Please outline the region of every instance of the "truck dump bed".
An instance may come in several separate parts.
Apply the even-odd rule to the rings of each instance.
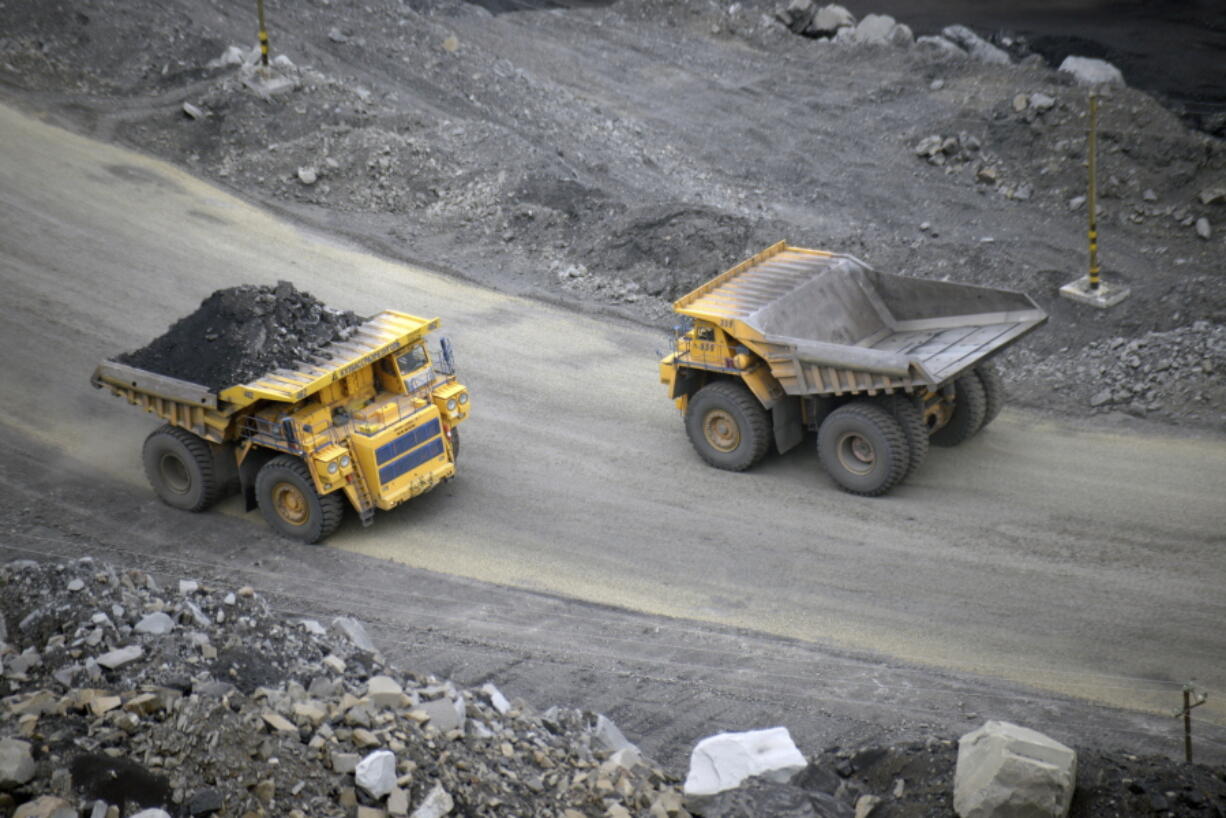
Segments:
[[[926,386],[932,389],[949,382],[971,366],[1043,324],[1048,316],[1027,296],[1013,291],[879,273],[851,256],[793,247],[782,241],[679,299],[673,306],[678,313],[716,324],[763,357],[788,394],[838,394]]]
[[[319,350],[318,357],[327,360],[322,364],[303,363],[293,369],[276,369],[248,383],[236,385],[214,392],[201,385],[161,375],[112,361],[105,361],[97,367],[91,379],[94,386],[106,389],[174,425],[182,427],[205,439],[220,443],[233,437],[235,431],[229,420],[241,410],[261,400],[295,403],[396,349],[406,345],[424,333],[437,327],[438,319],[427,319],[392,310],[385,310],[357,327],[346,341],[328,344]]]

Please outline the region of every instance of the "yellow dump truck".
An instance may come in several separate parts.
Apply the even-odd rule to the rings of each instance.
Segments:
[[[885,494],[915,470],[927,455],[929,444],[955,445],[969,439],[998,414],[1004,397],[1001,382],[989,358],[1046,322],[1047,315],[1027,296],[1013,291],[880,273],[851,256],[790,246],[782,241],[720,275],[675,302],[674,309],[684,319],[676,334],[674,351],[660,362],[660,379],[682,413],[689,438],[701,457],[717,468],[742,471],[762,459],[772,444],[782,453],[803,442],[806,430],[816,430],[819,461],[845,491],[870,496]]]
[[[471,407],[467,389],[456,380],[451,346],[444,338],[439,353],[429,351],[426,338],[440,323],[389,309],[358,325],[350,338],[324,346],[314,358],[324,364],[303,363],[293,369],[275,369],[252,381],[217,390],[111,361],[101,363],[91,381],[166,421],[146,439],[142,455],[146,474],[157,495],[172,507],[201,512],[235,488],[242,492],[249,510],[258,507],[269,524],[284,535],[312,544],[330,535],[341,522],[346,501],[356,509],[364,525],[370,525],[376,509],[389,510],[454,476],[459,445],[458,424],[467,418]]]

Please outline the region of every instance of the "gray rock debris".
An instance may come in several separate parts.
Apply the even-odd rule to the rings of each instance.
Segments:
[[[451,812],[454,806],[454,802],[451,796],[443,787],[441,783],[436,783],[422,802],[411,814],[411,818],[441,818]]]
[[[925,48],[950,56],[956,56],[962,58],[967,57],[967,52],[965,51],[952,41],[941,36],[931,35],[925,35],[917,38],[916,43],[917,47]]]
[[[31,780],[35,776],[36,767],[31,751],[31,746],[28,742],[16,739],[7,738],[0,741],[0,791],[10,790],[20,786]]]
[[[1100,59],[1072,56],[1067,56],[1057,70],[1072,75],[1079,84],[1088,86],[1109,85],[1124,86],[1125,82],[1121,71],[1110,63]]]
[[[373,642],[361,622],[351,617],[336,617],[332,623],[332,629],[351,643],[356,647],[369,653],[375,653],[376,649]]]
[[[972,58],[985,63],[1007,65],[1012,63],[1008,53],[989,43],[966,26],[954,25],[943,29],[942,34],[945,38],[964,49]]]
[[[849,10],[840,5],[833,4],[820,7],[813,19],[809,33],[825,36],[831,36],[837,33],[840,28],[852,27],[856,25],[856,18]]]
[[[174,622],[168,614],[159,611],[151,613],[142,618],[134,627],[134,631],[141,634],[156,635],[165,635],[174,630],[175,626]]]
[[[1029,95],[1029,103],[1030,107],[1039,112],[1044,113],[1052,109],[1056,103],[1056,99],[1044,93],[1039,92]]]
[[[1204,217],[1201,217],[1196,220],[1195,227],[1197,234],[1201,239],[1208,240],[1212,237],[1212,232],[1210,223],[1208,219]]]
[[[598,746],[608,751],[613,752],[625,749],[638,749],[635,745],[628,740],[614,722],[602,714],[598,715],[593,737]]]
[[[806,36],[827,38],[837,35],[842,29],[854,27],[856,23],[855,15],[842,6],[833,4],[820,7],[812,0],[791,0],[788,5],[777,10],[776,17],[794,33]]]
[[[97,657],[96,662],[103,667],[114,670],[139,659],[144,655],[144,649],[139,645],[131,645],[126,647],[110,651]]]

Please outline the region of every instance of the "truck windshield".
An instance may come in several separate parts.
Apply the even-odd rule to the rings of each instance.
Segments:
[[[402,375],[406,376],[427,365],[428,361],[425,345],[419,344],[403,352],[397,359],[398,366]]]

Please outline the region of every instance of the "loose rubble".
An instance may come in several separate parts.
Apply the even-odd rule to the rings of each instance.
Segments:
[[[328,354],[320,350],[331,342],[346,340],[361,321],[354,313],[331,309],[307,293],[296,290],[291,283],[282,281],[275,286],[244,285],[216,291],[201,303],[197,310],[174,323],[167,332],[139,350],[118,356],[116,361],[142,369],[205,386],[214,391],[246,382],[277,368],[291,368],[302,362],[317,363]]]
[[[1094,413],[1120,411],[1131,415],[1224,428],[1220,408],[1226,401],[1226,379],[1222,378],[1226,359],[1226,327],[1201,321],[1162,332],[1150,332],[1138,337],[1115,336],[1062,352],[1058,362],[1023,349],[1010,352],[1011,366],[1002,368],[1008,382],[1027,381],[1070,390],[1069,398]],[[1015,391],[1012,396],[1026,403],[1026,394]],[[1196,288],[1200,282],[1192,278],[1185,286]]]
[[[832,748],[804,755],[782,728],[698,739],[684,790],[679,775],[656,765],[603,715],[508,700],[491,681],[471,690],[421,671],[406,671],[385,663],[355,619],[332,626],[275,613],[251,587],[229,590],[186,580],[176,594],[140,570],[120,570],[87,557],[65,563],[9,562],[0,569],[0,815],[72,818],[129,815],[357,816],[361,818],[519,815],[618,818],[829,816],[949,815],[954,808],[957,742],[944,739],[891,747]],[[1072,817],[1097,818],[1154,809],[1169,815],[1210,817],[1226,811],[1226,770],[1094,750],[1078,752]],[[176,625],[159,633],[137,628],[157,613]],[[122,664],[104,663],[101,657],[127,650],[136,657]],[[727,757],[718,748],[741,748]]]

